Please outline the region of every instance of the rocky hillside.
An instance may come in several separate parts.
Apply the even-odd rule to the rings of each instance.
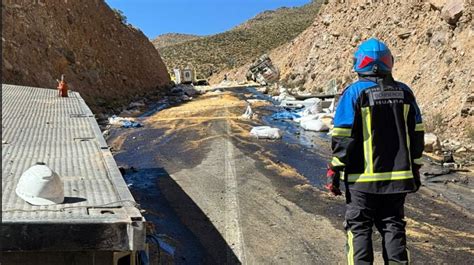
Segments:
[[[103,0],[82,0],[66,1],[62,0],[32,1],[2,1],[2,21],[3,25],[2,40],[2,74],[4,83],[54,88],[58,85],[55,80],[64,73],[71,89],[79,91],[95,112],[113,110],[144,94],[153,93],[169,84],[169,76],[159,54],[142,32],[129,25],[124,24],[117,13],[111,10]]]
[[[281,81],[283,85],[301,90],[316,92],[324,91],[331,81],[336,83],[340,90],[357,78],[351,70],[353,53],[360,42],[374,36],[386,42],[392,50],[395,58],[395,68],[394,75],[397,79],[410,85],[414,91],[424,114],[427,130],[439,134],[445,139],[474,141],[474,119],[471,108],[470,114],[461,114],[462,107],[467,108],[470,103],[465,103],[469,96],[473,96],[474,64],[474,43],[473,4],[467,0],[380,1],[355,1],[331,0],[322,6],[320,13],[312,25],[292,41],[270,52],[271,60],[281,69]],[[238,80],[244,80],[246,67],[232,70],[232,77]]]
[[[227,67],[232,68],[253,60],[264,53],[273,49],[287,42],[295,37],[310,25],[316,16],[320,5],[316,2],[297,8],[281,8],[274,11],[267,11],[261,14],[241,25],[229,31],[219,34],[205,37],[161,48],[157,47],[169,69],[177,66],[184,66],[189,63],[196,68],[198,77],[206,78],[219,71]]]
[[[197,39],[202,38],[201,36],[189,34],[173,33],[170,33],[166,34],[160,35],[153,40],[152,41],[153,45],[158,49],[185,42]]]

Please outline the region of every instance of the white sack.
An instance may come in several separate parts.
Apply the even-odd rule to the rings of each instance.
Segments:
[[[269,126],[258,126],[253,128],[252,129],[250,133],[250,134],[258,139],[279,139],[282,137],[281,132],[278,128],[273,128]]]
[[[301,127],[305,130],[320,132],[325,132],[329,130],[328,126],[322,121],[319,119],[314,120],[313,118],[313,120],[309,120],[302,122],[301,123]]]

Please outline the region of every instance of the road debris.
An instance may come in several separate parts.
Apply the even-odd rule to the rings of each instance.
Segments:
[[[302,117],[301,116],[301,115],[297,113],[284,110],[286,111],[277,112],[272,115],[272,119],[277,120],[294,120]]]
[[[142,127],[142,124],[138,122],[134,121],[136,120],[132,118],[127,118],[119,117],[115,115],[114,115],[108,119],[110,125],[116,126],[120,126],[124,128],[137,128]]]
[[[250,134],[258,139],[279,139],[282,137],[282,133],[281,132],[278,128],[274,128],[269,126],[256,126],[258,127],[253,127],[251,131],[250,130]]]
[[[281,87],[281,92],[279,97],[272,97],[284,110],[275,113],[270,117],[275,120],[291,120],[295,122],[305,130],[320,132],[325,132],[332,128],[333,124],[334,110],[334,98],[329,101],[324,101],[318,98],[310,98],[303,100],[288,100],[287,90]]]
[[[251,104],[248,104],[245,112],[241,117],[244,119],[251,119],[253,118],[253,114],[254,114],[250,105]]]
[[[270,83],[278,81],[280,74],[278,69],[272,62],[270,58],[266,53],[252,63],[246,75],[247,80],[256,82],[262,85],[266,85]]]
[[[423,175],[427,177],[425,178],[431,178],[444,175],[450,174],[452,171],[451,169],[447,168],[441,168],[439,169],[433,169],[429,171],[424,172]]]
[[[293,101],[297,99],[295,97],[290,95],[290,94],[286,88],[282,86],[280,86],[279,91],[280,92],[278,96],[273,96],[272,99],[276,102],[281,104],[284,101]]]

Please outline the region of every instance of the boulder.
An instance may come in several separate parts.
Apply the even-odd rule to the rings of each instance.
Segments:
[[[329,26],[331,24],[332,20],[332,16],[328,14],[326,14],[322,16],[322,21],[325,26]]]
[[[474,115],[474,93],[473,95],[469,95],[465,100],[462,106],[461,111],[461,117],[466,117]]]
[[[446,4],[447,0],[429,0],[429,3],[432,8],[436,10],[440,10],[441,11]]]
[[[467,152],[467,149],[465,147],[461,147],[459,148],[454,152],[457,153],[462,153]]]
[[[431,133],[426,133],[424,137],[424,151],[429,152],[433,152],[441,149],[441,145],[439,140],[437,136],[435,134]]]
[[[463,0],[449,0],[443,8],[441,12],[442,16],[445,21],[451,25],[456,25],[464,10],[464,5]]]

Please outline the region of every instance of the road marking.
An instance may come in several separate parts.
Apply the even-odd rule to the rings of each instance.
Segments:
[[[246,264],[244,245],[242,230],[240,223],[240,210],[238,196],[237,194],[238,190],[237,178],[235,164],[234,147],[230,139],[224,138],[225,144],[225,154],[224,158],[225,162],[225,211],[224,209],[225,217],[225,239],[234,253],[233,254],[240,260],[241,264]],[[229,249],[227,256],[228,263],[231,264],[232,260],[232,254]],[[227,133],[230,137],[230,131],[229,124],[226,120],[226,127]]]

